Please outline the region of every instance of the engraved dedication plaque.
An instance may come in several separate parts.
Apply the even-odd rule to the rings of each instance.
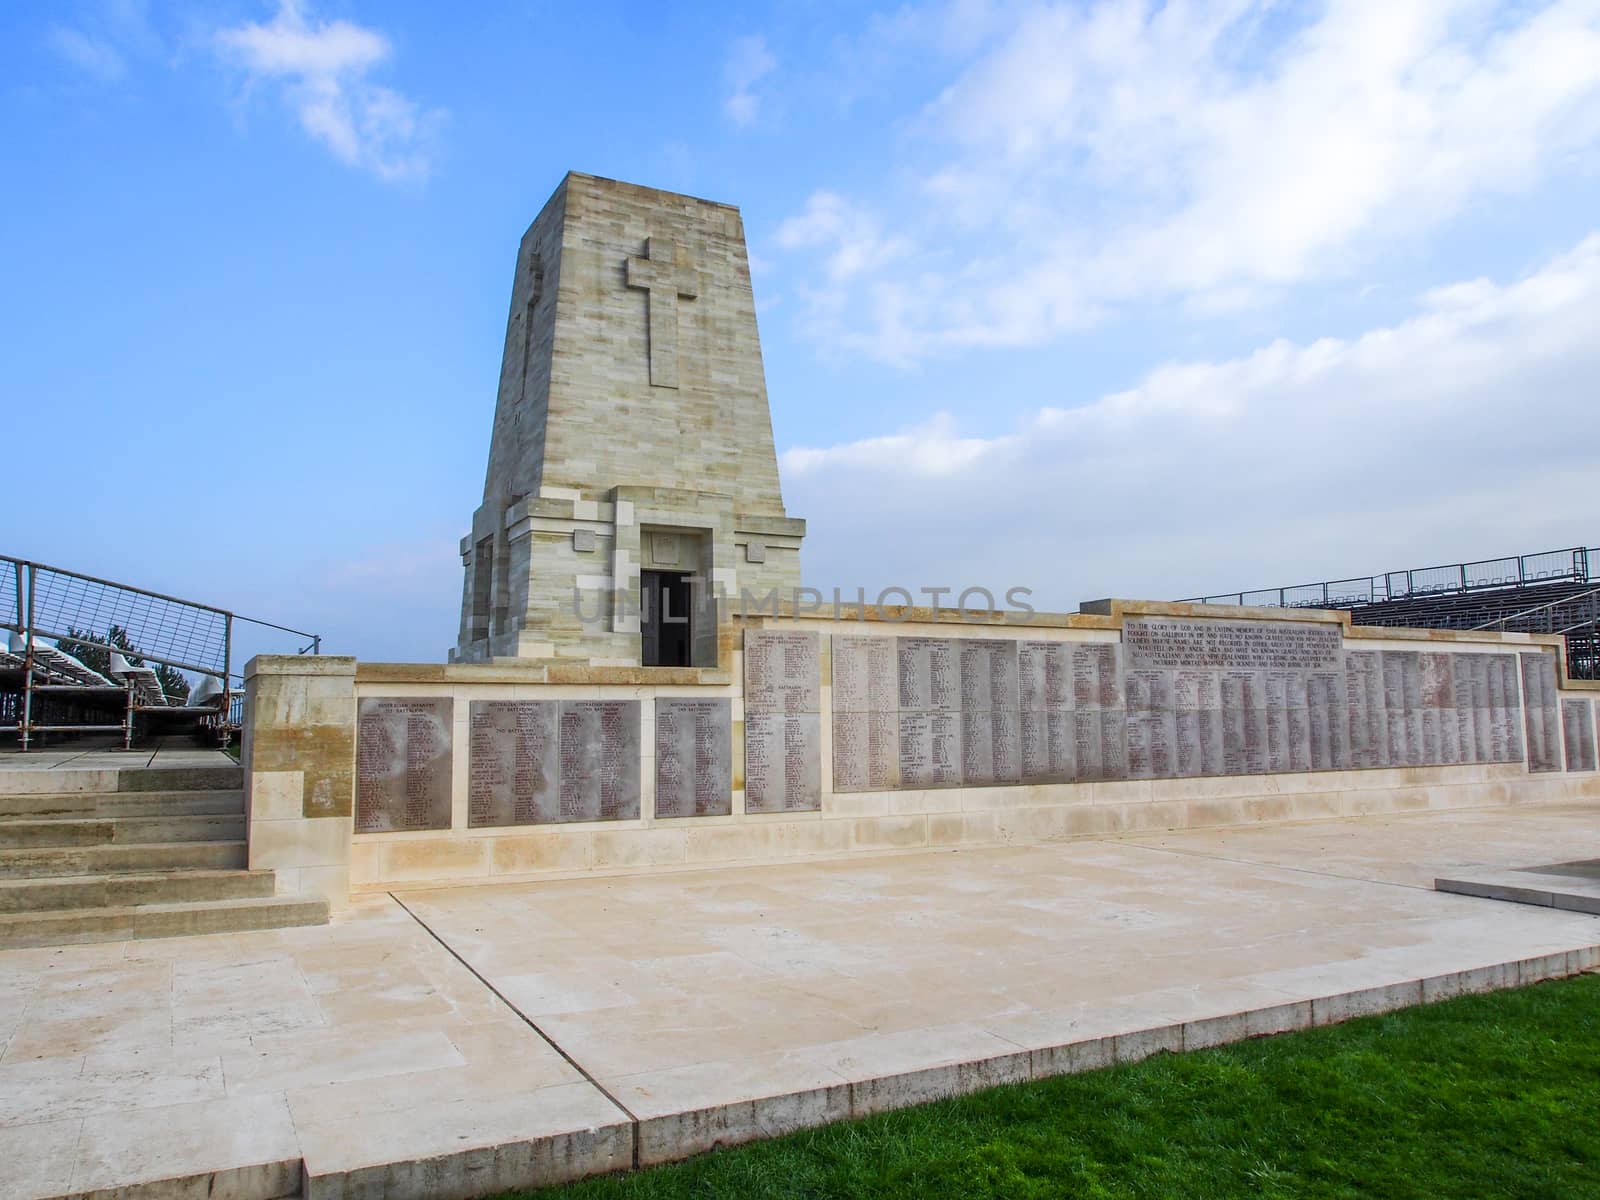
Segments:
[[[835,634],[832,639],[833,785],[837,793],[891,789],[899,787],[899,753],[897,640],[893,638]]]
[[[1070,709],[1059,708],[1045,711],[1025,711],[1021,714],[1019,735],[1021,762],[1021,781],[1025,783],[1071,782],[1075,774],[1075,730]]]
[[[1024,783],[1071,783],[1076,771],[1076,732],[1072,716],[1073,689],[1070,644],[1038,640],[1024,640],[1018,643],[1018,684],[1021,709],[1019,727],[1020,777]]]
[[[560,820],[559,761],[557,741],[558,705],[556,701],[498,701],[472,700],[470,706],[468,782],[469,828],[548,823]]]
[[[995,639],[963,639],[958,642],[960,657],[961,709],[965,712],[1002,710],[1017,711],[1020,705],[1018,679],[1018,649],[1016,641]]]
[[[1021,746],[1018,645],[1014,640],[970,638],[957,641],[961,698],[961,781],[967,785],[980,786],[1020,782],[1021,776]]]
[[[1122,646],[1106,643],[1081,643],[1072,645],[1072,673],[1073,707],[1080,711],[1121,709],[1123,705]]]
[[[745,812],[750,814],[821,810],[821,718],[819,713],[747,713],[745,725]]]
[[[1420,656],[1416,651],[1385,651],[1381,654],[1388,728],[1390,766],[1412,766],[1423,765]]]
[[[750,631],[745,633],[745,812],[751,814],[821,810],[821,671],[819,634],[811,631]]]
[[[1593,771],[1597,770],[1596,733],[1592,703],[1589,699],[1567,698],[1561,701],[1561,709],[1566,766],[1567,771]]]
[[[594,701],[560,700],[558,746],[560,781],[560,821],[627,820],[640,817],[640,709],[638,701]]]
[[[962,705],[963,693],[960,646],[959,640],[927,637],[899,637],[898,642],[899,708],[904,712],[960,712]]]
[[[452,743],[452,701],[448,698],[364,698],[358,703],[357,788],[354,827],[357,833],[448,829],[451,825]]]
[[[1129,617],[1124,624],[1123,639],[1131,669],[1212,667],[1274,669],[1327,669],[1339,666],[1341,635],[1339,626],[1282,622],[1235,622],[1204,619]]]
[[[1123,646],[1110,643],[1079,643],[1072,646],[1071,668],[1072,676],[1075,779],[1081,781],[1116,780],[1128,778],[1127,735],[1123,685]]]
[[[1559,727],[1556,665],[1554,655],[1540,652],[1520,654],[1528,767],[1531,772],[1561,771],[1562,767]]]
[[[732,759],[731,750],[731,701],[725,698],[692,698],[658,697],[655,702],[656,782],[655,815],[659,818],[731,814]]]
[[[1127,762],[1129,779],[1169,778],[1176,774],[1177,726],[1175,703],[1175,675],[1174,671],[1155,669],[1130,669],[1125,673]]]
[[[960,713],[902,711],[899,720],[900,772],[902,788],[927,788],[960,786],[963,777],[962,718]]]
[[[1175,774],[1179,777],[1218,776],[1224,774],[1224,747],[1220,673],[1214,669],[1190,668],[1173,671],[1174,730],[1175,742],[1174,760]]]
[[[1517,654],[1501,654],[1492,656],[1490,697],[1496,734],[1496,744],[1500,749],[1500,756],[1496,761],[1521,762],[1524,758],[1523,733],[1524,729],[1523,704],[1518,685],[1519,673]]]
[[[963,753],[963,701],[969,696],[963,681],[963,642],[958,639],[902,636],[898,640],[899,719],[898,726],[899,770],[902,788],[954,787],[962,784],[966,765]],[[990,678],[988,657],[980,652],[974,661],[973,669],[984,677],[973,681],[973,691],[986,693]],[[979,747],[974,760],[974,774],[992,773],[992,748]],[[980,758],[991,764],[980,769],[977,763]],[[992,732],[974,730],[974,737]]]
[[[813,631],[780,631],[748,630],[744,635],[745,712],[820,712],[820,683],[819,634]]]
[[[864,713],[868,712],[891,713],[898,710],[897,639],[886,637],[856,636],[837,634],[832,638],[832,696],[834,712]]]

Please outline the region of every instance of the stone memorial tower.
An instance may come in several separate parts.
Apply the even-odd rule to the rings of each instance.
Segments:
[[[460,631],[453,662],[516,658],[621,666],[716,666],[718,601],[777,591],[787,600],[799,581],[799,550],[806,524],[787,516],[782,502],[741,216],[732,206],[572,172],[565,178],[522,239],[517,258],[483,501],[461,546],[465,571]]]

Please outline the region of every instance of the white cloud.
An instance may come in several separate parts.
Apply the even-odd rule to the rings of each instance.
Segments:
[[[1007,11],[965,3],[957,14],[981,13],[987,34],[944,90],[921,110],[898,168],[917,182],[905,193],[866,198],[813,197],[800,223],[822,202],[897,229],[901,252],[847,278],[825,277],[812,283],[813,322],[820,336],[870,357],[906,363],[958,347],[1033,345],[1089,325],[1123,304],[1176,300],[1195,313],[1227,312],[1260,303],[1298,285],[1343,276],[1400,239],[1437,227],[1482,195],[1517,193],[1533,186],[1562,155],[1591,150],[1600,134],[1600,0],[1565,0],[1505,7],[1478,0],[1415,0],[1402,4],[1334,0],[1298,26],[1284,27],[1304,14],[1261,0],[1102,0],[1094,4],[1037,4]],[[856,226],[843,224],[830,237],[843,248]]]
[[[112,44],[77,29],[59,26],[52,29],[48,36],[49,43],[54,50],[69,62],[100,82],[110,83],[121,79],[126,71],[126,64],[122,56]]]
[[[761,99],[755,87],[777,67],[777,61],[761,35],[750,35],[735,39],[723,71],[729,93],[724,102],[724,112],[737,126],[744,127],[753,123],[760,115]]]
[[[806,582],[825,588],[956,585],[1035,588],[1038,605],[1060,608],[1103,594],[1162,598],[1371,572],[1591,542],[1600,523],[1600,452],[1580,432],[1591,424],[1600,369],[1600,238],[1600,233],[1510,284],[1476,279],[1427,293],[1407,320],[1348,339],[1272,343],[1239,358],[1163,365],[1129,388],[1077,409],[1040,408],[1013,432],[987,438],[963,433],[949,416],[888,436],[827,447],[790,449],[781,457],[789,508],[807,518]],[[947,578],[922,579],[928,563],[939,563]]]
[[[283,0],[271,23],[248,23],[219,31],[214,37],[219,52],[246,70],[252,81],[276,81],[305,131],[326,146],[342,162],[369,170],[387,180],[425,176],[430,168],[431,144],[444,115],[439,110],[425,110],[400,92],[368,81],[368,73],[391,57],[393,47],[381,32],[342,20],[318,21],[295,0]]]

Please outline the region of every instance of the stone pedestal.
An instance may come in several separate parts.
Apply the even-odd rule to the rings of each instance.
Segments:
[[[246,699],[241,757],[245,783],[249,868],[274,870],[279,894],[324,895],[335,907],[347,903],[356,763],[356,660],[352,657],[257,656],[246,665]]]

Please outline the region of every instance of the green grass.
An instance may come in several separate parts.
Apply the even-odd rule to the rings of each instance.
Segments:
[[[1527,1197],[1533,1200],[1600,1195],[1600,976],[1592,975],[1484,996],[1475,996],[1331,1027],[986,1092],[704,1155],[683,1163],[539,1192],[540,1199],[802,1197],[810,1198],[1137,1197]]]

